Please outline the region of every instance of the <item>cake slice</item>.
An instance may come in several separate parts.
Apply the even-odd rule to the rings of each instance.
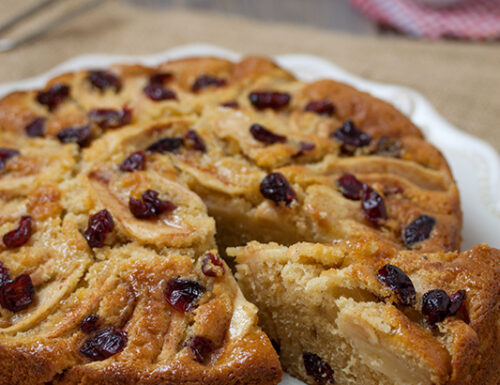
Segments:
[[[310,384],[417,385],[443,384],[470,385],[475,384],[494,385],[499,383],[500,325],[500,251],[481,245],[462,253],[422,253],[398,250],[385,243],[374,241],[354,241],[328,244],[299,243],[290,247],[252,242],[245,247],[229,248],[227,254],[237,258],[237,278],[246,297],[258,306],[261,324],[279,350],[282,364],[285,370]]]

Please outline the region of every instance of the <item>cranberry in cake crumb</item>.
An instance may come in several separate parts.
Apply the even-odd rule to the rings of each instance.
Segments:
[[[9,148],[0,148],[0,171],[4,169],[8,161],[15,156],[19,155],[20,153],[18,150]]]
[[[186,146],[191,148],[197,151],[204,152],[206,152],[206,146],[204,141],[203,140],[195,130],[189,130],[185,133],[184,137]]]
[[[132,172],[146,169],[145,168],[146,162],[146,155],[144,151],[138,151],[129,155],[120,165],[119,170],[126,172]]]
[[[403,146],[400,140],[393,137],[383,136],[378,139],[375,150],[375,154],[383,156],[396,158],[400,158],[403,148]]]
[[[403,231],[403,237],[404,241],[407,246],[411,246],[419,242],[421,242],[429,238],[430,234],[436,223],[435,218],[427,215],[422,215],[409,224]]]
[[[343,196],[351,200],[360,200],[363,192],[363,183],[358,180],[353,174],[344,173],[336,182],[339,189]]]
[[[108,210],[104,209],[90,216],[88,222],[88,227],[85,232],[84,235],[90,247],[100,248],[104,246],[105,239],[107,234],[113,231],[114,227],[114,222],[112,217]]]
[[[80,147],[84,147],[90,144],[92,133],[90,125],[82,125],[84,126],[73,127],[69,127],[65,128],[57,133],[57,137],[61,143],[77,143]]]
[[[223,263],[220,258],[212,253],[208,252],[205,256],[202,262],[202,271],[204,275],[211,277],[222,277],[225,271]]]
[[[306,154],[315,150],[316,146],[314,143],[302,141],[299,144],[299,151],[291,157],[296,158],[302,156]]]
[[[290,185],[288,181],[284,175],[280,173],[270,173],[263,179],[260,185],[260,191],[264,198],[269,199],[273,201],[277,204],[284,201],[286,205],[289,206],[293,200],[297,198],[296,193]]]
[[[144,87],[143,91],[147,97],[154,101],[176,100],[177,96],[175,92],[165,87],[161,84],[157,83],[151,83]]]
[[[384,200],[374,189],[366,185],[363,185],[362,202],[362,208],[364,213],[365,219],[369,221],[372,224],[376,226],[380,225],[381,221],[387,219],[387,212]]]
[[[222,107],[231,108],[235,109],[238,108],[239,108],[239,103],[235,101],[229,101],[221,104]]]
[[[53,111],[70,96],[70,87],[63,84],[57,83],[50,88],[46,91],[42,91],[37,94],[37,98],[38,103],[46,106],[49,111]]]
[[[89,116],[90,121],[95,124],[104,129],[111,128],[117,128],[121,127],[130,123],[132,116],[132,110],[126,107],[120,110],[110,109],[94,109],[90,111]]]
[[[44,136],[45,128],[45,123],[46,119],[42,117],[38,117],[33,120],[25,126],[25,130],[26,134],[30,137],[42,137]]]
[[[307,104],[305,108],[305,111],[312,112],[316,113],[316,114],[329,116],[333,115],[334,111],[335,111],[335,107],[329,99],[324,100],[312,101]]]
[[[331,136],[332,137],[343,143],[343,145],[347,147],[346,149],[355,148],[366,146],[370,144],[371,140],[371,136],[364,133],[357,128],[353,121],[348,120],[343,123],[342,127],[338,128]]]
[[[261,110],[269,108],[271,109],[278,110],[283,108],[289,105],[291,98],[290,94],[282,92],[270,91],[254,91],[249,94],[249,99],[251,103],[256,109]]]
[[[405,306],[410,306],[414,304],[416,300],[416,292],[413,284],[410,278],[398,267],[390,264],[386,264],[378,271],[377,276],[378,280],[391,289],[395,294],[398,299],[398,303]]]
[[[335,384],[334,375],[334,371],[329,364],[324,361],[317,355],[313,353],[307,352],[303,352],[303,361],[304,365],[307,375],[312,377],[318,385],[329,384]]]
[[[178,207],[171,202],[166,200],[160,200],[158,192],[148,189],[142,195],[140,200],[130,197],[129,202],[129,208],[131,212],[136,218],[143,219],[148,219],[155,218],[165,212],[169,212],[174,210]]]
[[[125,347],[128,340],[127,332],[111,327],[101,331],[86,341],[79,350],[81,354],[94,361],[106,359],[122,351]]]
[[[0,305],[4,308],[13,312],[18,312],[27,308],[34,300],[34,289],[31,278],[28,274],[21,274],[12,281],[9,281],[0,287]]]
[[[91,314],[83,319],[80,325],[82,332],[89,334],[97,330],[98,326],[99,317],[95,314]]]
[[[192,92],[197,92],[205,88],[210,87],[214,87],[216,88],[226,86],[227,84],[226,80],[224,79],[209,75],[205,74],[202,74],[196,79],[191,88]]]
[[[426,321],[429,325],[433,325],[444,320],[449,314],[450,303],[450,299],[448,295],[444,290],[440,289],[435,289],[427,292],[423,295],[422,300],[422,313]]]
[[[109,88],[114,90],[115,92],[119,92],[121,89],[121,82],[119,78],[113,74],[109,72],[100,70],[92,71],[88,74],[88,79],[92,86],[96,88],[102,92]]]
[[[170,305],[177,311],[184,313],[188,312],[194,308],[199,298],[205,291],[205,289],[202,285],[195,281],[178,278],[175,278],[167,281],[165,291],[165,298]]]
[[[469,323],[470,321],[469,317],[468,312],[465,305],[466,291],[462,289],[454,293],[449,296],[450,299],[449,316],[456,316],[462,319],[464,322]]]
[[[449,296],[450,300],[449,315],[455,315],[458,311],[462,305],[464,301],[466,296],[466,292],[462,289],[453,294]]]
[[[202,363],[207,359],[209,355],[213,350],[213,345],[212,341],[207,338],[200,336],[193,336],[186,342],[186,346],[189,347],[193,355],[194,360],[200,363]]]
[[[316,147],[315,143],[301,141],[299,144],[300,150],[300,151],[305,152],[309,152],[314,151]]]
[[[20,247],[29,241],[32,234],[32,217],[28,215],[21,217],[17,228],[7,233],[3,236],[3,241],[4,245],[8,248],[15,248]]]
[[[161,153],[163,154],[176,151],[182,146],[184,145],[184,139],[181,137],[171,137],[169,138],[163,138],[152,144],[146,149],[147,152],[154,153]]]
[[[254,124],[249,128],[250,132],[255,139],[260,142],[268,144],[281,143],[285,143],[287,140],[286,136],[279,135],[274,133],[263,126],[259,124]]]
[[[6,283],[8,282],[10,278],[10,274],[8,269],[4,266],[3,262],[0,261],[0,287],[1,287]]]
[[[149,79],[149,84],[158,84],[162,85],[169,81],[173,79],[173,74],[172,74],[168,72],[158,72],[153,74],[152,74]]]

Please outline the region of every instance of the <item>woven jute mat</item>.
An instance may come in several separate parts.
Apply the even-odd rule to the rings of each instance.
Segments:
[[[183,10],[141,7],[125,1],[111,1],[101,5],[61,26],[42,39],[13,51],[0,54],[0,82],[13,81],[40,74],[61,62],[77,55],[90,53],[143,54],[157,53],[178,45],[198,42],[214,44],[247,54],[272,55],[287,53],[301,53],[319,55],[358,75],[372,80],[403,85],[416,89],[429,99],[443,116],[458,127],[487,141],[500,150],[500,45],[496,43],[483,44],[456,42],[425,42],[396,37],[358,37],[292,24],[259,22],[237,17]],[[0,0],[0,18],[5,19],[34,1]],[[20,34],[35,23],[42,23],[44,17],[39,17],[14,34]],[[73,0],[65,5],[73,6],[81,0]]]

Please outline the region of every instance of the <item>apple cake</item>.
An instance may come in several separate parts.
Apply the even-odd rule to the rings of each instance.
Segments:
[[[43,89],[13,92],[0,101],[0,385],[11,384],[277,384],[282,375],[278,357],[268,337],[258,327],[257,308],[245,299],[232,275],[233,260],[227,257],[226,248],[253,242],[275,242],[293,249],[308,241],[320,248],[331,242],[366,245],[383,245],[395,255],[451,255],[459,248],[462,219],[458,189],[444,157],[423,136],[411,121],[389,104],[331,79],[305,83],[267,59],[248,57],[236,63],[216,58],[193,58],[167,62],[156,67],[122,65],[63,74],[49,81]],[[288,307],[288,299],[269,292],[257,294],[249,289],[247,278],[263,291],[274,273],[268,266],[259,273],[244,275],[241,260],[239,271],[246,294],[261,307],[263,327],[277,342],[280,338],[268,313],[266,295]],[[323,297],[346,311],[365,302],[371,313],[400,311],[376,302],[367,286],[353,286],[342,295]],[[303,365],[296,360],[296,346],[309,343],[308,336],[297,334],[296,345],[281,344],[284,368],[297,375],[303,374]],[[488,342],[480,342],[486,357],[460,371],[475,379],[476,372],[489,373],[484,363],[495,356]],[[461,360],[475,355],[476,345],[446,340]],[[486,320],[495,315],[491,296],[479,294],[476,300]],[[496,252],[483,252],[493,257],[481,264],[479,273],[492,274]],[[244,255],[255,248],[255,262],[261,249],[251,246],[234,253]],[[351,373],[357,373],[359,359],[353,352]],[[347,351],[335,358],[333,349],[328,359],[343,360]],[[423,342],[428,336],[423,332],[412,338]],[[433,378],[443,383],[445,368]],[[417,317],[408,305],[404,316]],[[440,272],[437,266],[429,264],[432,273]],[[293,290],[300,291],[305,275]],[[329,370],[340,370],[330,360]]]

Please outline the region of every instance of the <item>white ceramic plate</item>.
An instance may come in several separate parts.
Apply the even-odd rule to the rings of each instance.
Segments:
[[[494,149],[483,141],[459,130],[443,119],[421,95],[408,88],[372,82],[355,76],[329,62],[314,56],[295,54],[276,56],[275,60],[282,66],[293,73],[299,78],[308,81],[323,78],[330,78],[350,84],[361,90],[368,92],[391,103],[408,116],[422,129],[428,139],[442,151],[450,164],[460,189],[464,216],[463,239],[462,247],[465,249],[479,243],[485,242],[494,247],[500,247],[500,158]],[[214,46],[197,44],[178,47],[156,55],[142,56],[87,55],[74,58],[39,76],[27,80],[0,85],[0,97],[12,91],[22,89],[40,88],[52,77],[65,72],[88,68],[101,68],[116,63],[139,63],[147,65],[155,65],[168,60],[197,56],[215,56],[235,60],[241,59],[240,54]],[[286,375],[281,385],[298,385],[304,383]]]

